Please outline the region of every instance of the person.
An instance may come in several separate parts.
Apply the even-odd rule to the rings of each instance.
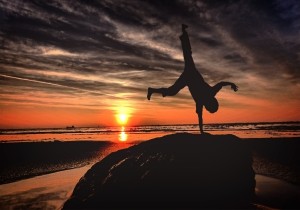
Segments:
[[[176,95],[180,90],[187,86],[196,104],[196,112],[198,116],[199,126],[201,134],[204,134],[203,125],[203,105],[205,109],[211,113],[214,113],[218,110],[219,106],[218,102],[215,96],[224,86],[231,86],[231,90],[237,91],[238,87],[234,83],[230,82],[220,82],[212,87],[204,81],[204,79],[200,73],[196,68],[193,60],[191,47],[188,34],[186,30],[188,26],[182,23],[182,34],[180,37],[184,60],[184,68],[183,72],[173,85],[167,88],[155,88],[149,87],[147,95],[148,100],[150,100],[153,93],[157,93],[162,94],[163,97]]]

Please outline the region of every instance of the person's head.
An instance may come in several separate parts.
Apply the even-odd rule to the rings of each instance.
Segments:
[[[217,99],[214,97],[210,97],[206,99],[205,102],[204,107],[205,105],[206,110],[210,112],[210,113],[214,113],[217,112],[219,105]]]

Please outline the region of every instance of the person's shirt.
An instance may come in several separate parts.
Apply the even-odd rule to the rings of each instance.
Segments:
[[[205,82],[202,76],[198,71],[199,70],[195,69],[192,71],[185,71],[184,73],[184,77],[187,85],[192,96],[196,103],[203,103],[203,100],[207,97],[213,97],[215,96],[217,92],[211,86]]]

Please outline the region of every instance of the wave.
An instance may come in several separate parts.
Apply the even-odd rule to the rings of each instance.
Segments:
[[[244,130],[266,130],[289,131],[300,131],[300,122],[265,122],[261,123],[233,123],[211,124],[205,124],[204,129],[208,131],[221,131],[225,130],[229,131]],[[15,134],[53,134],[76,133],[91,133],[89,134],[98,133],[109,133],[120,132],[120,127],[91,127],[53,128],[31,129],[14,129],[0,130],[0,135]],[[197,124],[184,124],[182,125],[153,125],[131,126],[125,128],[126,132],[131,133],[137,133],[160,132],[191,132],[200,130]]]

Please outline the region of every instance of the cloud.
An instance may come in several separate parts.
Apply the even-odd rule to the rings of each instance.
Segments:
[[[40,91],[44,94],[44,100],[56,92],[67,97],[59,103],[52,103],[53,106],[68,106],[71,100],[67,96],[78,97],[85,93],[86,100],[92,103],[91,107],[96,107],[96,103],[109,105],[114,100],[131,100],[138,110],[143,108],[147,86],[163,87],[172,85],[181,73],[184,66],[179,37],[181,30],[181,22],[189,25],[188,30],[192,46],[193,56],[197,67],[207,82],[211,85],[223,80],[236,82],[240,88],[238,95],[229,97],[237,97],[237,102],[245,97],[264,99],[275,102],[279,97],[291,102],[298,97],[296,93],[300,90],[299,80],[300,74],[300,42],[299,37],[300,18],[299,14],[300,2],[291,0],[285,1],[274,0],[270,1],[211,1],[207,0],[191,1],[112,1],[108,0],[98,1],[34,1],[16,1],[2,0],[0,4],[0,57],[1,89],[6,89],[6,94],[1,96],[1,104],[9,97],[11,102],[18,103],[13,97],[20,99],[25,90]],[[186,100],[191,97],[185,89],[177,98],[169,98],[169,103],[164,101],[156,106],[193,107],[193,102],[187,105]],[[285,96],[286,90],[290,91],[294,97]],[[225,103],[225,107],[231,107],[230,103]],[[24,103],[33,103],[33,101],[24,101]],[[100,102],[93,97],[99,97]]]

